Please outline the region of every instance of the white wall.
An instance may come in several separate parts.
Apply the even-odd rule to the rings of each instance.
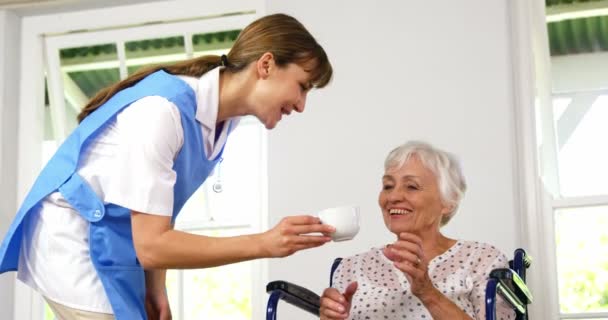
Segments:
[[[287,215],[313,212],[322,208],[347,203],[361,205],[363,229],[353,241],[326,245],[320,249],[299,253],[287,259],[273,260],[269,266],[271,280],[281,279],[303,284],[319,293],[327,286],[329,267],[334,257],[351,255],[393,241],[383,224],[377,203],[383,160],[390,149],[409,139],[423,139],[457,154],[462,161],[469,188],[458,214],[444,230],[449,236],[490,242],[510,255],[519,242],[516,225],[517,196],[515,183],[512,78],[507,1],[466,0],[458,1],[327,1],[320,0],[295,1],[267,0],[268,13],[285,12],[293,15],[303,22],[326,48],[335,70],[335,78],[330,87],[310,94],[306,112],[283,121],[269,136],[269,205],[271,226]],[[292,319],[311,318],[282,303],[279,308]]]
[[[18,90],[18,64],[19,50],[20,18],[10,11],[0,10],[0,59],[0,147],[0,192],[2,196],[0,202],[0,235],[5,235],[16,209],[16,159],[17,143],[16,139],[17,129],[17,95],[15,94]],[[13,301],[14,273],[0,276],[0,308],[3,318],[11,319],[13,312]]]

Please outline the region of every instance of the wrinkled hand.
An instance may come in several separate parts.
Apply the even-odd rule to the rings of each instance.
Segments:
[[[276,226],[261,235],[262,247],[264,251],[264,255],[268,257],[283,257],[291,255],[296,252],[302,250],[321,246],[331,240],[330,233],[335,232],[335,228],[321,223],[319,219],[315,217],[306,215],[300,216],[291,216],[283,218]],[[321,235],[313,234],[309,233],[321,233]]]
[[[402,271],[410,283],[412,293],[419,298],[427,294],[432,294],[436,290],[432,283],[428,274],[428,261],[424,254],[422,247],[422,242],[421,238],[414,234],[408,233],[401,233],[397,241],[383,249],[384,255],[394,263],[395,267]]]
[[[146,297],[145,306],[147,315],[149,320],[171,320],[172,316],[168,299],[167,294],[163,291],[159,292],[146,293]]]
[[[357,289],[358,285],[357,282],[351,282],[342,295],[336,288],[328,288],[324,291],[320,301],[320,319],[324,320],[347,319],[350,311],[352,298]]]

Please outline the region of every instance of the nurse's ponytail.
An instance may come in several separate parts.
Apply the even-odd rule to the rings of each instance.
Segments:
[[[312,86],[319,88],[324,87],[331,79],[333,71],[327,56],[324,50],[302,24],[292,17],[284,14],[274,14],[257,19],[241,31],[229,53],[225,56],[209,55],[186,60],[171,64],[159,65],[142,69],[123,80],[100,91],[87,103],[78,116],[79,123],[118,92],[134,85],[147,76],[157,71],[162,70],[174,75],[184,75],[198,77],[219,66],[223,66],[225,72],[237,73],[267,52],[271,52],[277,65],[281,67],[291,63],[296,63],[303,67],[313,67],[305,70],[310,72]]]

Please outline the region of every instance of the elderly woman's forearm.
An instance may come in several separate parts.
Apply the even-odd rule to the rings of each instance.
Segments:
[[[474,320],[459,307],[453,302],[439,291],[436,289],[432,292],[423,297],[419,297],[419,298],[432,316],[433,320],[452,320],[456,319],[463,320]]]

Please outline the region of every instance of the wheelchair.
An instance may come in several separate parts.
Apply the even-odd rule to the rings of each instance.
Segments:
[[[486,320],[496,320],[496,297],[499,293],[503,298],[514,310],[516,314],[516,320],[528,320],[528,305],[532,303],[532,295],[526,284],[526,269],[530,267],[532,260],[522,248],[515,250],[513,260],[509,260],[509,268],[501,268],[492,270],[490,274],[486,287]],[[305,288],[286,281],[273,281],[267,284],[266,291],[270,295],[267,303],[266,320],[276,320],[277,308],[280,299],[310,313],[318,317],[320,314],[320,296]],[[336,258],[331,266],[330,279],[330,288],[332,285],[333,274],[342,260],[341,258]]]

